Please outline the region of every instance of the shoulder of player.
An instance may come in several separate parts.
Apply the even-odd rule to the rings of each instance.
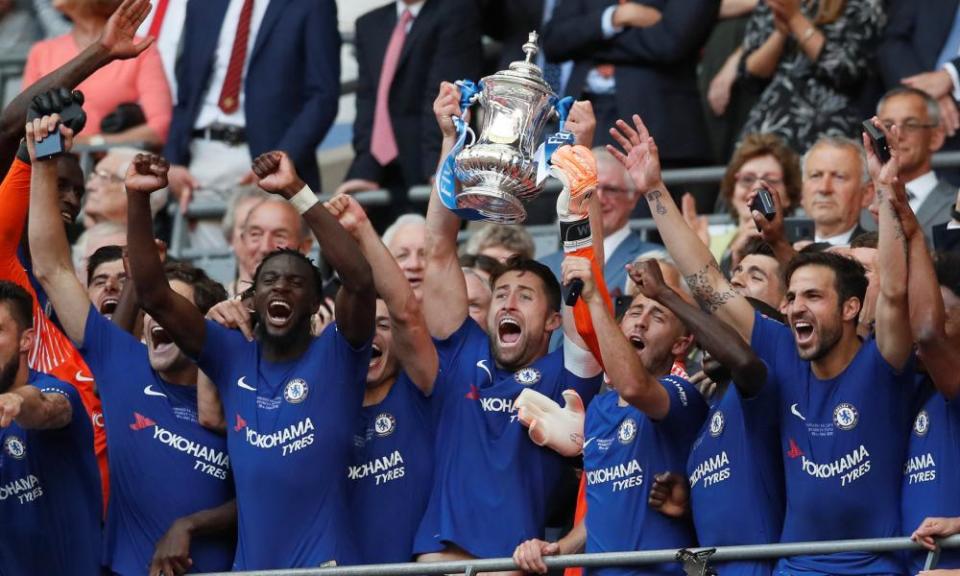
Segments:
[[[706,402],[695,386],[685,378],[675,375],[670,374],[659,378],[658,381],[667,391],[673,397],[677,397],[684,407],[691,406],[701,408],[706,410],[707,406]]]

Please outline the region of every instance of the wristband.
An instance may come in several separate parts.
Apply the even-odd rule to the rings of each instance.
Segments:
[[[98,135],[91,136],[89,140],[89,144],[93,146],[101,146],[106,144],[106,138],[102,135],[98,134]]]
[[[304,187],[296,194],[289,199],[289,201],[298,212],[301,216],[320,201],[313,192],[308,185],[304,185]]]
[[[806,44],[814,35],[816,30],[815,26],[811,25],[802,35],[799,41],[801,46]]]
[[[560,222],[561,241],[564,252],[569,253],[591,245],[592,241],[592,233],[588,217],[574,222]]]

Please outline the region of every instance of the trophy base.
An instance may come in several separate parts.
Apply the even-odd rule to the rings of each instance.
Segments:
[[[479,186],[464,187],[457,195],[457,204],[459,208],[473,208],[483,215],[483,220],[503,224],[518,224],[524,222],[527,214],[522,202],[514,196],[504,193],[496,187],[479,185]]]

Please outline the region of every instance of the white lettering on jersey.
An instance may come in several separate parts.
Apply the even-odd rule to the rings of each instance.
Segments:
[[[829,463],[819,464],[810,460],[804,455],[801,463],[803,471],[809,475],[819,479],[829,479],[837,476],[841,476],[841,486],[845,486],[857,479],[866,475],[870,470],[871,463],[869,459],[870,454],[862,443],[857,449]]]
[[[691,487],[696,486],[702,479],[704,488],[722,482],[730,477],[730,460],[725,450],[703,461],[698,465],[690,476],[689,480]]]
[[[376,485],[381,485],[386,483],[403,477],[405,473],[404,462],[403,458],[399,450],[396,450],[389,455],[374,459],[360,465],[353,466],[349,466],[347,471],[349,480],[360,480],[369,476],[374,476]]]
[[[313,444],[314,436],[313,432],[315,428],[309,417],[295,424],[269,434],[261,434],[249,427],[245,428],[245,439],[250,445],[263,449],[271,449],[278,446],[282,446],[282,455],[286,456],[309,446]]]
[[[38,479],[35,475],[31,474],[28,476],[11,481],[6,484],[0,486],[0,501],[4,501],[13,496],[17,497],[20,504],[29,503],[39,498],[43,495],[43,491]]]
[[[196,458],[194,469],[223,480],[227,480],[227,471],[230,467],[229,456],[222,451],[208,447],[163,428],[155,424],[153,436],[154,439],[174,449]]]
[[[507,413],[512,413],[516,411],[513,400],[494,397],[486,398],[482,397],[478,399],[481,403],[481,407],[484,412]],[[516,413],[511,416],[511,422],[517,419]]]
[[[908,477],[908,484],[917,484],[936,480],[936,464],[931,453],[927,453],[922,455],[913,457],[909,459],[905,466],[904,475]]]
[[[612,492],[621,491],[627,489],[641,486],[643,482],[643,470],[635,458],[626,463],[610,466],[587,472],[588,483],[591,485],[613,482]]]

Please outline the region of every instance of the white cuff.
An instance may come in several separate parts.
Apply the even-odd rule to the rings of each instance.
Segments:
[[[601,371],[601,366],[590,351],[579,346],[567,337],[563,337],[564,368],[579,378],[591,378],[597,376]]]
[[[619,5],[620,4],[615,4],[606,8],[602,14],[601,23],[602,31],[604,39],[610,39],[625,29],[622,27],[615,27],[613,24],[613,16],[614,12]]]
[[[960,229],[960,223],[951,220],[951,221],[947,223],[946,229],[949,230],[955,230]]]
[[[289,201],[298,212],[298,213],[302,215],[320,201],[307,184],[298,193],[291,197]]]
[[[956,68],[951,62],[946,62],[943,66],[943,68],[949,75],[951,79],[953,87],[952,95],[954,99],[960,101],[960,77]]]

